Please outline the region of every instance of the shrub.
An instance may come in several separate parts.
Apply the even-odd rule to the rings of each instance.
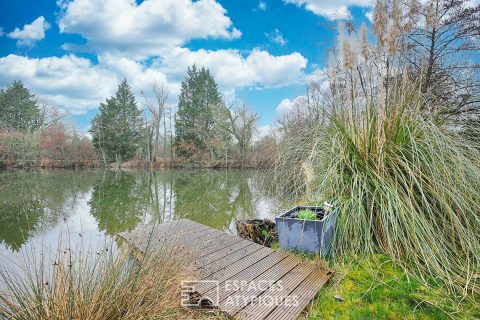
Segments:
[[[41,140],[40,147],[42,151],[42,158],[45,159],[58,160],[71,159],[72,153],[69,135],[65,127],[62,123],[56,123],[50,127],[40,132],[40,136]]]
[[[27,165],[32,165],[36,163],[40,156],[40,138],[37,132],[29,133],[1,131],[0,134],[0,157],[4,159],[14,161],[18,164]]]

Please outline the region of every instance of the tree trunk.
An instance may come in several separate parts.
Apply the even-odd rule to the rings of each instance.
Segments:
[[[166,109],[164,109],[163,114],[163,120],[164,134],[164,138],[163,153],[162,158],[166,159],[166,153],[167,135],[166,118]]]

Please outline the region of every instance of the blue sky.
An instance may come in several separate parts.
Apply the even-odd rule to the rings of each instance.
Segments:
[[[142,105],[141,90],[148,95],[154,82],[164,85],[170,92],[170,103],[175,105],[181,81],[188,65],[194,64],[207,66],[213,73],[226,100],[242,100],[260,115],[259,126],[270,126],[277,116],[277,109],[281,102],[286,103],[305,93],[305,80],[323,68],[327,60],[327,50],[335,44],[337,23],[350,15],[356,24],[366,21],[372,5],[371,0],[196,0],[147,0],[143,1],[125,0],[0,0],[0,87],[4,87],[13,80],[20,79],[42,99],[68,112],[68,120],[74,122],[79,130],[86,131],[101,102],[113,94],[119,81],[124,78],[128,80],[137,95],[138,101]]]

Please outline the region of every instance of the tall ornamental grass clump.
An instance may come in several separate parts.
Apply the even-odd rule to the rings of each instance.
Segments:
[[[443,283],[455,292],[479,292],[480,236],[480,152],[473,145],[453,128],[438,123],[434,114],[427,114],[425,110],[433,110],[434,97],[427,97],[422,88],[423,75],[410,73],[405,52],[405,36],[416,17],[413,5],[401,6],[399,1],[378,1],[375,9],[373,29],[377,39],[374,45],[367,42],[367,31],[364,25],[359,34],[340,32],[338,51],[331,59],[324,93],[323,107],[327,120],[322,126],[311,126],[284,136],[276,166],[278,182],[284,181],[284,187],[294,192],[305,190],[310,201],[321,203],[325,200],[333,200],[341,211],[337,221],[333,250],[336,255],[383,252],[391,256],[424,280]]]

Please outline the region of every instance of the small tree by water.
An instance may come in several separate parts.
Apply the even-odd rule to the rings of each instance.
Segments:
[[[222,138],[219,132],[219,119],[215,119],[220,113],[218,109],[224,105],[216,83],[209,70],[203,67],[199,69],[194,65],[188,68],[187,74],[181,86],[181,92],[179,97],[178,108],[175,123],[175,146],[184,146],[188,145],[200,151],[208,150],[212,156],[214,152],[214,147]],[[185,150],[187,148],[181,148],[178,153],[180,156],[187,157],[191,156],[192,152]]]
[[[130,87],[125,79],[118,87],[116,94],[105,102],[100,104],[99,111],[92,122],[92,127],[90,131],[95,149],[102,156],[104,163],[115,161],[119,163],[133,157],[138,147],[141,137],[141,111],[138,109],[136,101]]]
[[[0,129],[11,131],[20,131],[22,132],[36,130],[41,124],[41,116],[40,109],[37,103],[35,96],[25,87],[21,81],[15,81],[6,88],[0,91]]]

